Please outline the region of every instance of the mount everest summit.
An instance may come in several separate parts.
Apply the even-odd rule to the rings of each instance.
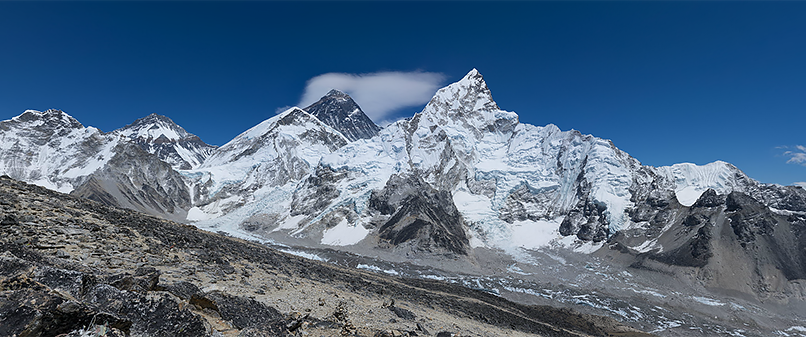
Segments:
[[[806,299],[806,192],[802,187],[759,184],[729,163],[716,162],[702,166],[679,164],[667,167],[646,167],[608,141],[574,131],[562,131],[554,125],[536,126],[519,123],[517,113],[500,110],[480,73],[474,69],[459,81],[439,90],[421,112],[380,129],[347,94],[334,90],[309,107],[289,109],[249,129],[221,147],[209,146],[162,115],[151,115],[108,134],[82,124],[60,110],[30,111],[0,123],[0,174],[80,196],[247,238],[359,251],[351,246],[408,256],[472,257],[477,249],[499,250],[515,256],[524,250],[559,247],[617,260],[631,267],[691,279],[707,289],[766,300]]]

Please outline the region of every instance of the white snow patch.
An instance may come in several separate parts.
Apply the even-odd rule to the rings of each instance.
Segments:
[[[733,191],[738,188],[737,184],[736,175],[739,171],[732,165],[728,163],[720,161],[716,161],[705,165],[700,166],[690,163],[684,163],[658,168],[659,172],[665,175],[676,183],[675,192],[680,203],[685,206],[689,206],[693,205],[703,192],[710,188],[715,190],[718,194],[725,194]]]
[[[356,244],[365,238],[369,234],[369,230],[358,224],[349,225],[346,219],[340,222],[339,224],[332,228],[328,229],[323,232],[323,236],[320,243],[327,245],[343,246]]]
[[[361,269],[368,270],[376,272],[380,272],[396,276],[400,274],[396,271],[391,269],[387,270],[381,268],[373,265],[359,264],[355,268]]]
[[[711,306],[723,306],[726,304],[725,303],[709,298],[696,296],[692,296],[691,298],[696,301],[703,304]]]
[[[512,227],[512,243],[516,246],[528,249],[535,249],[549,246],[552,241],[562,238],[558,230],[560,224],[552,221],[515,221]]]
[[[586,254],[590,254],[598,250],[603,246],[604,242],[597,243],[579,240],[577,238],[575,235],[570,235],[555,241],[559,246],[572,249],[574,252]]]
[[[188,210],[188,211],[186,219],[190,221],[201,221],[210,219],[214,218],[218,216],[217,214],[210,214],[205,212],[200,208],[196,206],[195,206]]]
[[[657,239],[651,239],[653,240],[648,240],[644,242],[640,245],[636,247],[632,248],[639,252],[642,253],[648,252],[656,248],[657,244]]]
[[[284,229],[298,229],[299,227],[299,223],[307,217],[304,215],[297,215],[295,216],[289,217],[276,228],[272,231],[276,231]]]
[[[659,332],[670,329],[675,328],[682,326],[683,322],[678,320],[673,320],[675,321],[665,321],[659,322],[659,325],[657,329],[650,331],[650,333],[654,333]]]
[[[641,289],[641,290],[633,288],[628,288],[634,292],[639,293],[646,294],[661,298],[666,298],[667,296],[660,293],[656,291],[650,290]]]
[[[684,206],[692,206],[704,192],[705,191],[694,186],[688,186],[676,191],[677,200]]]
[[[446,279],[446,278],[442,276],[432,275],[422,275],[421,278],[434,280],[441,281],[445,281]]]
[[[491,200],[487,197],[483,195],[473,194],[469,192],[466,189],[463,188],[453,191],[453,199],[454,203],[465,219],[471,221],[481,221],[485,220],[492,215],[491,204]]]
[[[510,272],[521,275],[532,275],[531,273],[527,273],[525,272],[519,267],[514,264],[507,266],[507,270]]]
[[[605,242],[594,243],[596,242],[585,242],[580,245],[575,246],[574,249],[575,252],[586,254],[591,254],[596,251],[603,247],[604,243]]]
[[[301,257],[308,259],[313,260],[324,262],[327,262],[328,260],[318,255],[306,252],[296,250],[286,249],[279,249],[282,251],[289,254]]]

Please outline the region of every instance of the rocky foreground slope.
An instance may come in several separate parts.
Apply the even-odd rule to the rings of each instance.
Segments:
[[[610,319],[544,306],[521,305],[487,293],[435,281],[391,277],[344,268],[283,253],[263,245],[209,232],[142,214],[59,193],[1,176],[0,184],[0,336],[56,336],[62,334],[78,335],[82,330],[109,336],[324,336],[347,335],[372,336],[491,336],[514,335],[564,336],[647,336]]]

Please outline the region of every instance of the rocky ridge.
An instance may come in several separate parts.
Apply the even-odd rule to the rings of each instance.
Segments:
[[[338,90],[333,89],[319,100],[303,109],[313,115],[326,124],[337,130],[350,141],[355,141],[359,139],[368,139],[377,135],[380,129],[361,109],[349,95]]]

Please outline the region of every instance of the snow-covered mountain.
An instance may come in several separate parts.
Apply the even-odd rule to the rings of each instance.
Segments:
[[[220,148],[207,145],[166,117],[153,114],[107,134],[83,125],[60,110],[29,111],[0,124],[3,150],[1,172],[13,177],[69,192],[93,180],[76,193],[102,200],[117,199],[116,204],[176,218],[180,213],[201,226],[218,226],[224,222],[241,234],[256,235],[242,229],[287,232],[296,237],[310,237],[325,245],[354,244],[362,240],[389,247],[408,241],[397,235],[404,232],[413,247],[464,254],[472,247],[495,247],[507,250],[544,247],[559,242],[596,249],[617,233],[643,233],[656,222],[664,222],[656,236],[675,226],[658,219],[646,220],[647,205],[665,199],[681,208],[691,207],[709,188],[722,195],[740,191],[782,211],[797,211],[802,205],[781,201],[801,192],[759,184],[728,163],[717,162],[702,166],[682,164],[659,168],[644,166],[608,141],[574,131],[561,131],[555,125],[535,126],[519,123],[517,114],[499,109],[480,73],[474,69],[459,81],[439,90],[423,110],[410,119],[398,121],[379,131],[349,96],[334,89],[307,109],[292,108],[253,127]],[[628,240],[640,252],[659,245],[650,234],[647,240]],[[115,155],[139,158],[136,165],[109,164]],[[149,202],[142,195],[143,185],[160,195]],[[335,238],[336,232],[349,233],[350,238]],[[134,145],[144,151],[136,152],[122,144]],[[170,172],[159,165],[160,161],[172,166]]]
[[[319,199],[317,205],[328,204],[323,212],[294,210],[315,220],[335,221],[324,215],[336,212],[352,226],[374,227],[384,218],[394,219],[393,210],[381,210],[372,197],[374,192],[390,193],[387,186],[391,178],[423,181],[428,187],[449,193],[452,202],[461,214],[465,230],[472,228],[473,245],[499,247],[510,244],[522,231],[555,232],[554,237],[574,236],[583,241],[601,242],[616,232],[642,226],[629,218],[627,211],[635,205],[635,196],[645,193],[647,176],[652,177],[655,188],[668,193],[680,192],[682,202],[690,205],[705,189],[714,188],[724,193],[744,189],[753,182],[727,163],[715,163],[701,167],[685,164],[664,168],[644,167],[636,160],[618,149],[609,141],[572,131],[563,132],[553,125],[538,127],[519,123],[516,113],[500,110],[481,75],[474,69],[461,80],[438,91],[422,112],[409,119],[394,123],[369,140],[351,143],[322,159],[319,169],[313,172],[314,177],[321,172],[330,177],[339,172],[339,180],[329,182],[341,193],[327,200],[328,194],[312,192],[321,186],[301,184],[296,194]],[[547,244],[550,238],[537,238]],[[525,246],[535,247],[540,245],[533,242]]]
[[[184,220],[190,206],[190,189],[185,179],[173,169],[196,167],[215,148],[204,143],[196,136],[188,133],[166,117],[153,114],[125,127],[106,134],[93,127],[85,127],[73,117],[62,111],[53,109],[43,112],[29,110],[18,116],[0,123],[0,174],[7,174],[13,178],[33,183],[63,192],[68,192],[99,201],[177,220]]]
[[[353,100],[350,96],[338,90],[333,89],[319,100],[303,109],[313,115],[326,124],[341,132],[348,140],[353,141],[360,139],[368,139],[378,134],[379,128],[361,109]]]
[[[73,117],[59,110],[50,109],[44,112],[29,110],[9,120],[0,121],[0,148],[3,152],[0,156],[0,174],[6,174],[15,179],[33,183],[62,192],[69,192],[82,183],[89,174],[102,167],[112,158],[116,142],[95,127],[85,127]]]
[[[307,176],[317,165],[321,157],[345,145],[348,141],[342,134],[307,112],[298,108],[291,108],[265,121],[237,136],[231,141],[217,149],[198,169],[186,171],[185,175],[194,181],[194,194],[195,206],[189,214],[189,220],[199,220],[218,216],[243,206],[253,207],[250,203],[279,190],[287,190]]]
[[[645,166],[607,140],[573,131],[563,131],[554,125],[536,126],[520,123],[517,114],[499,108],[481,74],[474,69],[459,81],[439,90],[421,112],[379,130],[347,95],[335,90],[305,109],[291,108],[253,127],[219,148],[210,147],[163,116],[152,115],[107,134],[83,125],[60,110],[30,111],[0,123],[0,174],[115,205],[194,223],[199,227],[243,237],[399,259],[448,261],[486,259],[493,250],[523,262],[525,252],[560,249],[667,276],[693,287],[783,303],[793,298],[806,300],[806,191],[801,187],[760,184],[729,163],[716,162],[705,165],[680,164],[664,167]]]
[[[296,242],[326,246],[381,248],[390,251],[457,256],[472,254],[473,248],[494,248],[517,254],[521,250],[562,246],[589,253],[602,249],[617,248],[635,265],[647,268],[698,268],[714,273],[704,284],[762,296],[766,292],[794,291],[791,283],[772,284],[770,280],[798,280],[804,277],[806,237],[801,229],[806,223],[806,194],[802,188],[760,184],[729,163],[715,162],[707,165],[679,164],[667,167],[646,167],[608,141],[574,131],[561,131],[555,125],[535,126],[519,123],[517,114],[499,109],[481,75],[473,69],[465,78],[438,91],[423,111],[410,118],[389,125],[372,138],[333,145],[305,160],[307,171],[281,180],[286,188],[244,201],[239,195],[236,206],[223,210],[224,217],[198,222],[199,227],[229,231],[235,235],[280,238],[287,237]],[[733,283],[725,268],[740,264],[758,267],[748,272],[757,285],[747,286]],[[743,254],[730,253],[728,242],[743,242]],[[243,174],[230,180],[234,187],[254,180]],[[211,166],[226,167],[231,160],[220,160]],[[724,228],[732,228],[735,238],[725,237]],[[704,204],[710,205],[706,213],[699,208]],[[757,224],[757,217],[768,219]],[[791,247],[783,250],[771,247]]]
[[[125,138],[138,145],[146,152],[156,154],[159,158],[178,170],[188,170],[199,166],[206,158],[210,156],[216,147],[206,144],[197,136],[189,133],[183,128],[176,124],[168,117],[153,113],[145,117],[138,119],[131,124],[112,132],[112,134]]]

